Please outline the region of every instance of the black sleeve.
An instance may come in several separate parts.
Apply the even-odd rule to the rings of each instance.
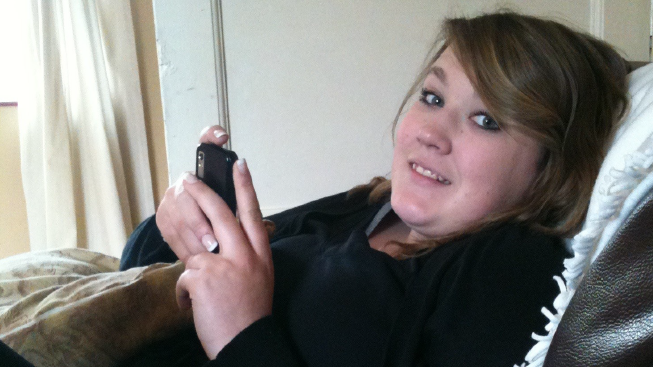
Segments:
[[[287,338],[276,325],[272,316],[267,316],[253,323],[240,333],[229,343],[222,350],[215,359],[205,364],[205,367],[224,367],[233,366],[244,367],[255,366],[278,367],[297,367],[305,365]]]
[[[162,262],[171,264],[179,259],[163,239],[161,233],[156,224],[156,214],[141,223],[130,236],[121,256],[120,270],[125,270],[133,267],[144,266]],[[334,217],[339,218],[347,192],[325,197],[265,218],[275,222],[276,230],[270,242],[280,238],[294,235],[303,230],[302,222],[304,218],[309,213],[318,211],[323,212],[327,215],[331,212],[335,213]],[[366,200],[357,199],[362,203]]]
[[[0,364],[4,366],[23,367],[34,367],[34,365],[29,362],[8,346],[1,341],[0,342],[0,360]]]
[[[347,193],[345,192],[321,198],[292,208],[270,216],[266,218],[275,224],[276,229],[271,241],[298,234],[306,229],[303,224],[307,216],[316,215],[322,217],[327,216],[331,216],[335,218],[341,218],[343,215],[343,207],[351,207],[356,208],[356,205],[351,205],[351,203],[347,203]],[[366,201],[357,200],[364,203]],[[327,220],[326,223],[332,223]]]
[[[177,262],[178,258],[163,239],[161,234],[156,224],[156,219],[154,214],[139,225],[130,236],[128,240],[121,256],[120,267],[121,271],[134,267],[145,266],[160,262],[171,263]]]

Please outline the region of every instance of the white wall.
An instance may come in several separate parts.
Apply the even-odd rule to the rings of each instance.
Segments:
[[[420,67],[436,27],[424,5],[407,7],[397,2],[379,6],[377,1],[300,2],[290,0],[261,2],[245,1],[225,3],[224,14],[225,46],[234,150],[247,158],[257,184],[257,190],[266,211],[274,211],[347,189],[367,181],[372,177],[389,173],[392,154],[391,124],[400,102]]]
[[[604,39],[618,48],[623,55],[629,60],[634,61],[650,61],[649,42],[651,11],[651,0],[605,0],[605,22]]]
[[[156,36],[161,86],[162,103],[168,161],[169,183],[174,182],[183,172],[194,170],[194,156],[200,131],[205,126],[217,124],[219,114],[217,101],[216,68],[214,45],[213,20],[210,0],[194,0],[184,1],[154,0],[153,4],[156,27]]]
[[[306,1],[284,0],[242,0],[222,2],[229,106],[233,149],[248,160],[255,182],[264,213],[270,213],[349,188],[375,176],[389,173],[392,149],[390,126],[400,102],[418,70],[444,15],[470,15],[507,4],[516,10],[553,17],[583,30],[589,30],[591,5],[600,4],[605,11],[613,11],[615,1],[587,0],[536,0],[524,5],[522,1],[453,0],[447,1],[422,0],[404,1],[356,0]],[[607,16],[603,25],[607,40],[623,39],[627,49],[637,49],[643,40],[648,44],[648,0],[635,0],[624,14]],[[173,179],[180,173],[175,164],[192,169],[192,152],[186,156],[187,147],[183,149],[185,163],[176,162],[175,157],[182,157],[169,143],[170,174]],[[187,119],[183,126],[195,136],[206,123],[192,125],[194,121]],[[623,18],[639,24],[636,28],[624,26]],[[211,0],[194,0],[183,4],[207,4]],[[186,39],[186,48],[194,45]],[[641,13],[646,15],[642,26]],[[163,0],[154,3],[171,3]]]

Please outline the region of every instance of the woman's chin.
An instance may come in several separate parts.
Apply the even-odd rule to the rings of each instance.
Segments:
[[[430,236],[433,231],[427,229],[434,224],[434,214],[429,212],[433,210],[432,206],[425,205],[425,202],[417,200],[410,200],[399,195],[395,195],[393,191],[391,198],[391,205],[396,215],[413,231],[417,231],[421,233],[425,233]]]

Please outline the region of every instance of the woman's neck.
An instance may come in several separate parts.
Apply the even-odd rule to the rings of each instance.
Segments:
[[[409,242],[411,235],[411,229],[392,211],[385,216],[368,237],[371,248],[386,253],[391,256],[397,258],[403,251],[404,248],[392,242]]]

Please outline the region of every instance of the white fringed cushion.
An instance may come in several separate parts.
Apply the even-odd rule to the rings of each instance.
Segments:
[[[569,241],[574,256],[564,261],[565,269],[563,275],[564,281],[559,277],[554,277],[560,288],[560,293],[554,302],[555,314],[546,309],[542,311],[551,322],[545,327],[549,334],[544,336],[532,335],[537,342],[525,358],[527,363],[521,366],[538,367],[542,366],[551,340],[564,313],[580,282],[592,263],[638,204],[653,188],[653,63],[633,71],[629,79],[629,94],[631,98],[631,106],[615,136],[614,140],[602,165],[592,195],[587,216],[582,231]]]

